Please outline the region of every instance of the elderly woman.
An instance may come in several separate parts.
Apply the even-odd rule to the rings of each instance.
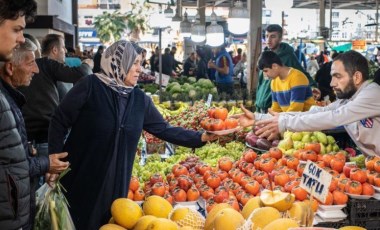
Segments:
[[[68,158],[72,171],[63,178],[62,183],[67,191],[66,196],[70,205],[70,211],[77,229],[98,229],[103,224],[107,223],[110,217],[110,208],[113,200],[127,195],[136,150],[142,129],[164,140],[175,144],[194,148],[203,146],[206,141],[216,139],[215,136],[204,133],[187,130],[179,127],[172,127],[166,122],[157,110],[149,97],[136,86],[141,69],[141,54],[142,49],[135,44],[125,41],[118,41],[109,47],[103,54],[101,61],[101,72],[84,78],[73,87],[62,101],[52,119],[49,131],[49,153],[66,150],[69,154]],[[65,137],[69,130],[71,130],[65,142]]]

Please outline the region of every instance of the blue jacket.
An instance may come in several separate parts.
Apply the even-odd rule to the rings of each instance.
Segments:
[[[162,139],[175,144],[190,147],[199,147],[203,145],[200,132],[189,131],[179,127],[173,127],[168,124],[157,110],[152,101],[144,92],[136,88],[129,94],[127,104],[121,108],[120,95],[102,82],[94,75],[89,75],[78,82],[62,101],[52,118],[49,130],[49,153],[67,151],[69,154],[68,159],[72,170],[61,180],[67,191],[66,196],[70,205],[70,211],[77,229],[86,230],[98,229],[102,225],[108,222],[110,216],[110,208],[113,200],[127,195],[138,142],[143,129]],[[65,137],[71,127],[70,133],[64,143]],[[124,112],[119,110],[125,107]]]
[[[218,53],[215,64],[218,65],[222,57],[226,57],[228,61],[229,69],[229,70],[228,74],[222,74],[217,71],[216,71],[215,75],[217,84],[218,83],[233,83],[233,64],[232,59],[229,53],[224,49],[223,49]],[[222,66],[217,66],[220,67]]]

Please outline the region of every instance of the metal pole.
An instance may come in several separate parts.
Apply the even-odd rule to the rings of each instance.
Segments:
[[[159,82],[160,98],[160,102],[162,102],[162,49],[161,45],[162,41],[162,28],[160,27],[158,28],[159,34],[159,42],[158,46],[159,54]]]
[[[329,28],[330,26],[329,33],[329,39],[331,42],[332,36],[332,31],[333,33],[332,24],[332,0],[330,0],[330,9],[329,7],[330,11],[330,24]]]
[[[378,40],[378,18],[379,6],[379,2],[380,1],[376,0],[376,22],[375,37],[375,41],[377,44]]]

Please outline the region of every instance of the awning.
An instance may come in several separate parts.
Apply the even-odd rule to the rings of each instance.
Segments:
[[[345,44],[332,47],[331,48],[331,49],[339,52],[341,51],[343,52],[348,51],[352,49],[352,43],[347,43]]]

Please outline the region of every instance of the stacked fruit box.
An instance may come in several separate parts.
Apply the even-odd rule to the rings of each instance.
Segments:
[[[380,227],[380,200],[370,199],[355,199],[351,198],[348,203],[347,205],[347,209],[349,216],[349,221],[351,225],[355,225],[364,227],[368,230],[372,230],[379,229]]]

